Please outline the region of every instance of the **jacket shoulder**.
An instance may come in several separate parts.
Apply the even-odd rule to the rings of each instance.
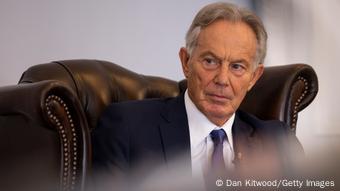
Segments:
[[[116,121],[119,121],[126,118],[127,121],[133,119],[133,121],[137,121],[141,120],[145,121],[148,117],[150,117],[154,119],[163,111],[166,105],[166,103],[172,98],[166,98],[162,99],[151,99],[141,100],[127,101],[116,103],[112,103],[105,109],[101,115],[101,119],[109,118]]]
[[[249,113],[245,112],[241,110],[238,110],[236,114],[239,118],[240,119],[248,124],[256,130],[260,130],[273,131],[271,132],[277,131],[281,133],[287,132],[289,128],[289,126],[285,123],[281,121],[277,120],[264,120],[260,119],[253,115]]]
[[[122,112],[126,111],[133,112],[139,112],[145,110],[151,111],[152,109],[161,108],[162,108],[169,98],[164,98],[166,99],[150,99],[140,100],[126,101],[114,103],[112,103],[106,108],[104,112],[113,112],[117,110],[121,111]]]
[[[273,143],[278,146],[283,158],[292,157],[294,158],[287,159],[291,161],[296,159],[300,159],[304,157],[304,151],[302,146],[300,142],[296,136],[292,131],[289,131],[289,125],[281,121],[277,120],[262,120],[251,114],[247,113],[243,111],[237,111],[237,115],[239,119],[246,123],[253,128],[253,135],[259,136],[263,140],[268,142]]]

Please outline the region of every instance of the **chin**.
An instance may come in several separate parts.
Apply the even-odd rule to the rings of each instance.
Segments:
[[[225,110],[225,108],[221,109],[222,108],[210,108],[208,111],[208,113],[215,118],[223,120],[225,120],[229,119],[231,115],[236,111],[232,110]]]

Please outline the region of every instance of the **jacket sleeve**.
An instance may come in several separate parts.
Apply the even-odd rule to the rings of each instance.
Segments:
[[[128,125],[124,119],[124,112],[118,104],[112,104],[105,110],[100,119],[97,128],[93,129],[92,135],[93,171],[95,175],[119,177],[125,174],[129,168],[129,130]]]
[[[285,162],[285,174],[290,176],[298,174],[300,172],[296,172],[300,169],[299,167],[301,163],[305,160],[305,155],[304,150],[302,145],[296,136],[295,133],[290,131],[286,131],[286,134],[283,145],[284,145],[282,154],[284,154]],[[289,129],[286,124],[282,123],[285,125],[285,130]]]

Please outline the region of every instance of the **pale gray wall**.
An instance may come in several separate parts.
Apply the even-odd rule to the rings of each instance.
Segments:
[[[173,79],[182,79],[183,77],[178,56],[179,49],[184,43],[185,33],[197,11],[204,5],[214,1],[203,0],[74,0],[0,0],[0,55],[1,61],[0,86],[17,83],[22,72],[30,66],[37,64],[63,59],[77,59],[81,58],[92,59],[99,59],[114,62],[139,73],[164,76]],[[247,5],[248,0],[242,0],[240,4]]]

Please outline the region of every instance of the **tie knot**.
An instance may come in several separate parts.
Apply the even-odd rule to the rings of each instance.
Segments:
[[[210,135],[215,145],[218,144],[220,144],[224,142],[222,141],[226,138],[226,134],[224,130],[222,129],[217,129],[219,130],[215,130],[211,131]]]

